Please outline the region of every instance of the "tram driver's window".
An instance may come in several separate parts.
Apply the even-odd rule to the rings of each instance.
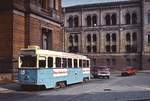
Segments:
[[[68,59],[68,68],[72,68],[72,59]]]
[[[44,57],[39,57],[39,67],[41,68],[45,68],[46,66],[46,58]]]
[[[48,57],[48,68],[52,68],[53,66],[53,57]]]
[[[56,68],[61,68],[61,58],[57,57],[56,58]]]
[[[87,67],[89,67],[89,60],[87,60]]]
[[[78,67],[77,63],[77,59],[74,59],[74,68],[77,68]]]
[[[62,60],[62,66],[63,68],[67,68],[67,60],[68,59],[64,58]]]
[[[82,68],[82,60],[80,58],[79,63],[79,67]]]

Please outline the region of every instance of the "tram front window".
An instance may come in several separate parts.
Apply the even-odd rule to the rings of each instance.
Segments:
[[[36,56],[22,56],[21,58],[20,56],[21,62],[21,67],[36,67],[36,60],[37,60]]]

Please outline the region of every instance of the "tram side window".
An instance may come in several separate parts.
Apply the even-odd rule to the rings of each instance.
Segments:
[[[82,60],[80,58],[79,63],[79,67],[82,68]]]
[[[57,57],[56,58],[56,68],[61,68],[61,58]]]
[[[78,66],[77,59],[74,59],[74,68],[77,68]]]
[[[86,68],[86,64],[87,66],[86,60],[83,60],[83,68]]]
[[[63,68],[67,68],[67,60],[68,59],[64,58],[62,60],[62,66]]]
[[[68,59],[68,68],[72,68],[72,59]]]
[[[53,67],[53,57],[48,57],[48,67],[51,68]]]
[[[89,60],[87,60],[87,67],[89,67]]]
[[[44,57],[39,57],[39,67],[41,68],[45,68],[46,66],[46,58]]]
[[[21,67],[36,67],[37,61],[36,63],[37,57],[35,56],[23,56],[19,58],[21,59]]]

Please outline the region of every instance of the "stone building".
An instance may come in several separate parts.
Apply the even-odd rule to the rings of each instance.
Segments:
[[[37,45],[44,49],[62,51],[63,46],[62,42],[62,38],[61,17],[61,11],[62,13],[61,6],[61,0],[1,0],[0,3],[0,74],[6,73],[10,74],[14,74],[17,72],[18,64],[18,58],[19,50],[22,48],[28,47],[30,45]]]
[[[63,8],[64,18],[64,25],[65,23],[64,29],[65,37],[64,35],[65,47],[65,51],[70,52],[82,54],[86,55],[90,57],[92,61],[91,62],[92,66],[104,65],[108,65],[113,69],[121,69],[127,66],[133,66],[137,67],[141,69],[149,69],[150,67],[150,11],[150,0],[128,0],[130,1],[125,1],[111,2],[103,3],[89,4],[72,6]]]

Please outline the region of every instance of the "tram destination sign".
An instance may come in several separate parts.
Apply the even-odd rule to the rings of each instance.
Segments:
[[[33,50],[22,50],[21,53],[21,55],[34,55],[35,53],[35,51]]]

